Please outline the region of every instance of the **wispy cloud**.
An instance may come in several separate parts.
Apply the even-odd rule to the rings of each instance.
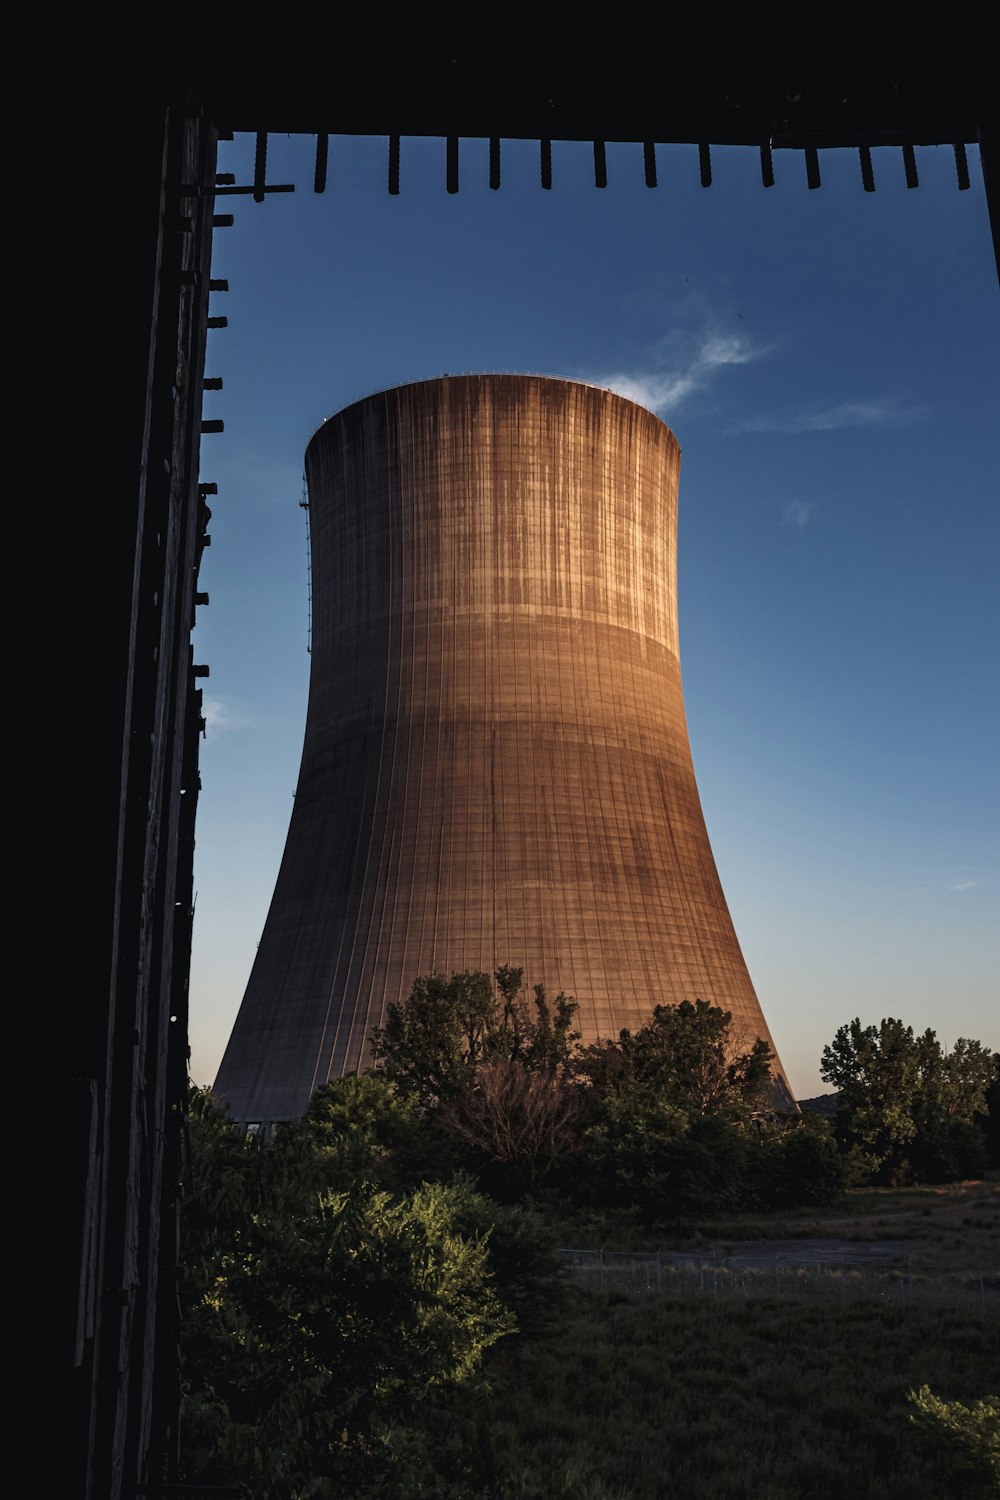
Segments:
[[[785,504],[783,508],[781,525],[790,526],[799,531],[803,530],[815,512],[816,506],[814,502],[805,501],[794,499]]]
[[[615,391],[663,416],[673,410],[694,393],[705,389],[719,372],[727,367],[747,364],[761,357],[768,350],[753,345],[749,339],[741,335],[712,332],[702,334],[690,340],[686,349],[677,352],[675,340],[664,346],[650,359],[651,368],[629,372],[622,371],[591,377],[595,383]]]
[[[940,900],[942,891],[959,894],[979,888],[982,882],[975,879],[956,880],[945,878],[939,878],[918,886],[902,888],[889,893],[891,899],[910,899],[928,896]]]
[[[895,397],[858,401],[848,401],[828,406],[815,404],[779,413],[746,419],[736,424],[734,431],[745,432],[793,434],[832,431],[851,427],[907,425],[920,419],[927,411],[927,407],[908,403]]]
[[[203,699],[202,711],[206,726],[206,737],[214,737],[226,733],[237,732],[251,726],[255,721],[255,716],[252,711],[229,699],[205,695]]]

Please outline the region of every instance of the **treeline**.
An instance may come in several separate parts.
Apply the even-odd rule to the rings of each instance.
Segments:
[[[827,1203],[840,1191],[847,1170],[832,1134],[817,1119],[773,1108],[772,1055],[765,1041],[738,1036],[729,1013],[700,1001],[657,1007],[645,1027],[581,1049],[574,1002],[561,994],[550,1004],[542,986],[527,996],[519,969],[500,969],[492,983],[486,974],[433,975],[417,980],[407,1005],[390,1007],[385,1027],[375,1035],[374,1050],[386,1111],[411,1107],[423,1123],[433,1147],[420,1169],[443,1163],[469,1171],[488,1194],[506,1202],[545,1191],[548,1202],[634,1214],[643,1227],[677,1226],[699,1213]]]
[[[979,1175],[991,1165],[1000,1165],[1000,1058],[977,1041],[960,1038],[949,1053],[931,1029],[918,1036],[900,1021],[890,1018],[864,1028],[858,1019],[840,1028],[822,1055],[821,1076],[839,1091],[833,1123],[836,1140],[849,1165],[850,1180],[903,1185],[926,1182],[941,1183]]]
[[[374,1037],[374,1068],[319,1088],[304,1119],[284,1124],[268,1144],[243,1137],[204,1091],[192,1095],[185,1213],[185,1472],[197,1483],[245,1484],[252,1495],[277,1500],[333,1495],[477,1494],[476,1462],[454,1429],[453,1394],[469,1386],[488,1349],[512,1333],[542,1334],[565,1296],[555,1246],[587,1227],[621,1238],[682,1233],[701,1215],[829,1204],[848,1182],[981,1170],[1000,1109],[996,1059],[976,1042],[961,1042],[949,1053],[894,1021],[877,1028],[843,1027],[823,1054],[823,1074],[840,1092],[835,1118],[775,1110],[768,1045],[738,1034],[728,1013],[700,1001],[656,1009],[646,1026],[582,1048],[572,999],[524,989],[522,970],[496,972],[423,976]]]
[[[549,1201],[634,1213],[645,1228],[684,1226],[684,1220],[708,1213],[824,1206],[848,1185],[944,1182],[977,1175],[1000,1160],[1000,1058],[977,1041],[961,1039],[947,1052],[930,1029],[919,1036],[897,1019],[864,1028],[857,1019],[839,1030],[822,1055],[821,1075],[839,1091],[831,1117],[782,1108],[771,1074],[773,1055],[764,1041],[741,1034],[728,1012],[700,1001],[657,1007],[645,1027],[581,1048],[574,1001],[561,993],[550,1003],[542,986],[527,994],[521,969],[503,968],[491,979],[481,972],[418,978],[406,1005],[389,1007],[386,1025],[374,1035],[375,1080],[388,1116],[404,1107],[419,1119],[429,1146],[416,1171],[465,1169],[493,1196],[508,1202],[545,1191]],[[411,1122],[406,1134],[419,1154]]]

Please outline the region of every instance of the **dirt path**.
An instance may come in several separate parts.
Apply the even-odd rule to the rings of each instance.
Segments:
[[[782,1262],[811,1265],[832,1263],[850,1265],[884,1264],[905,1256],[912,1251],[912,1242],[883,1240],[875,1241],[861,1241],[828,1237],[741,1242],[718,1248],[720,1252],[728,1248],[728,1254],[719,1253],[719,1259],[733,1266],[767,1265]]]
[[[890,1220],[906,1219],[925,1226],[930,1222],[940,1222],[941,1217],[962,1215],[978,1211],[996,1212],[1000,1207],[1000,1192],[992,1197],[971,1199],[964,1198],[954,1202],[944,1202],[924,1206],[816,1220],[817,1225],[823,1229],[846,1228],[861,1228],[878,1224]]]

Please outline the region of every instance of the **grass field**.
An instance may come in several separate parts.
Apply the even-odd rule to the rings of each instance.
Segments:
[[[910,1242],[910,1253],[929,1265],[949,1266],[959,1259],[966,1265],[1000,1265],[1000,1187],[995,1173],[989,1179],[900,1189],[880,1188],[857,1189],[845,1194],[834,1209],[822,1212],[808,1211],[771,1217],[748,1216],[698,1224],[698,1235],[705,1243],[760,1238],[795,1238],[812,1235],[858,1241],[903,1240]]]
[[[571,1310],[541,1337],[511,1342],[494,1350],[488,1370],[492,1392],[488,1407],[470,1415],[469,1439],[490,1457],[491,1483],[480,1492],[527,1500],[674,1500],[954,1500],[986,1492],[958,1471],[949,1454],[927,1448],[910,1421],[906,1393],[925,1383],[949,1399],[974,1400],[998,1389],[997,1325],[942,1310],[861,1303],[831,1306],[797,1300],[738,1302],[721,1299],[634,1298],[583,1292],[572,1299]]]
[[[1000,1261],[1000,1174],[993,1172],[984,1180],[907,1188],[861,1188],[844,1193],[829,1210],[806,1209],[770,1214],[735,1214],[693,1219],[680,1231],[671,1223],[638,1238],[633,1227],[594,1215],[568,1220],[563,1234],[593,1244],[604,1242],[611,1249],[710,1250],[740,1241],[827,1236],[851,1240],[909,1239],[915,1250],[931,1258],[952,1261],[958,1253],[969,1265]]]
[[[659,1295],[608,1274],[605,1291],[573,1274],[548,1326],[496,1346],[486,1364],[490,1395],[463,1408],[451,1442],[478,1457],[478,1481],[454,1493],[518,1500],[868,1500],[961,1500],[990,1493],[982,1478],[964,1471],[953,1451],[928,1443],[911,1420],[908,1392],[926,1384],[945,1399],[969,1402],[1000,1392],[1000,1188],[993,1180],[907,1190],[867,1190],[851,1193],[831,1212],[700,1223],[675,1242],[674,1249],[719,1257],[744,1241],[828,1239],[876,1249],[883,1240],[897,1242],[877,1273],[889,1277],[886,1296],[852,1296],[849,1275],[832,1300],[797,1293],[794,1275],[785,1277],[781,1298],[758,1295],[696,1295],[674,1296],[664,1275]],[[957,1276],[979,1269],[989,1292],[984,1316],[976,1299],[950,1306],[948,1290]],[[618,1249],[671,1249],[667,1237]]]

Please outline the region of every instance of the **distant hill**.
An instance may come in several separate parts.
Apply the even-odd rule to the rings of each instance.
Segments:
[[[839,1092],[832,1092],[808,1099],[798,1101],[800,1109],[804,1111],[811,1111],[829,1117],[835,1113],[839,1099]]]

